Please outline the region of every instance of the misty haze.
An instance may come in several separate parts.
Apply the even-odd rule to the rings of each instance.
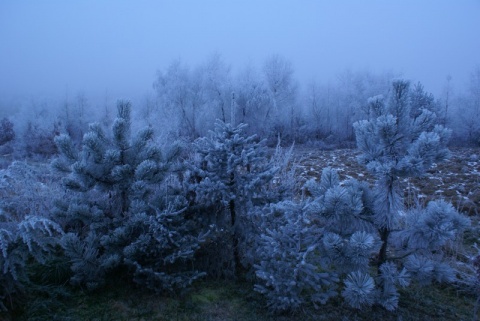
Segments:
[[[480,301],[480,184],[480,0],[450,1],[219,1],[29,1],[0,3],[0,319],[5,320],[428,320],[477,320]]]

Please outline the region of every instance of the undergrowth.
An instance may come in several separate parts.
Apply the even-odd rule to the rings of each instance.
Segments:
[[[253,290],[252,284],[244,282],[206,280],[199,282],[184,296],[168,297],[144,291],[132,284],[117,280],[110,280],[104,289],[93,292],[65,290],[65,287],[52,285],[34,289],[35,299],[25,301],[25,308],[12,315],[0,315],[0,320],[52,320],[65,321],[90,320],[94,321],[113,320],[203,321],[255,321],[340,320],[472,320],[475,298],[459,292],[454,287],[437,285],[427,286],[414,285],[402,291],[398,309],[394,312],[389,312],[378,306],[363,310],[357,310],[349,307],[339,299],[335,299],[317,309],[313,307],[279,315],[272,315],[267,311],[265,299]]]

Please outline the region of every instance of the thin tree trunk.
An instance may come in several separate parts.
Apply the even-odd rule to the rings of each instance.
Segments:
[[[380,272],[379,270],[382,264],[384,264],[387,260],[388,236],[389,237],[390,232],[391,231],[386,228],[382,228],[380,231],[380,236],[382,243],[382,245],[379,252],[378,263],[377,262],[378,271]]]
[[[395,189],[394,185],[396,180],[394,176],[387,177],[386,185],[383,187],[387,190],[385,202],[386,202],[386,206],[385,211],[390,220],[393,220],[393,215],[395,215],[395,211],[398,210],[395,199]],[[387,254],[388,244],[388,239],[391,232],[391,227],[386,226],[381,228],[380,228],[379,232],[382,243],[379,253],[377,266],[380,273],[380,266],[386,262],[388,258]]]
[[[233,255],[234,261],[234,273],[237,278],[240,276],[240,270],[241,264],[239,251],[238,246],[239,244],[237,235],[236,230],[236,218],[237,220],[236,214],[235,201],[230,199],[229,204],[230,216],[231,220],[232,236]],[[232,173],[231,172],[229,185],[233,187],[234,181],[234,173]]]
[[[239,244],[235,229],[236,217],[235,204],[234,200],[230,200],[229,205],[231,218],[232,234],[233,255],[234,259],[234,273],[237,279],[240,276],[241,264],[239,251],[238,246]]]

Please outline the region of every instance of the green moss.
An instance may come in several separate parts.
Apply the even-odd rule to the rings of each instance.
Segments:
[[[194,303],[203,305],[205,304],[209,304],[220,301],[220,296],[221,292],[216,289],[208,288],[203,288],[205,289],[200,289],[200,291],[191,295],[191,299]]]

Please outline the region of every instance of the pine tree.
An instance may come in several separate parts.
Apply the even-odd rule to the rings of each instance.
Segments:
[[[72,282],[93,288],[101,284],[110,271],[127,268],[128,274],[136,282],[156,291],[169,290],[185,287],[202,274],[185,268],[184,262],[190,261],[203,238],[195,231],[195,225],[183,218],[187,201],[180,195],[175,195],[173,188],[168,189],[167,181],[175,181],[175,176],[172,171],[176,165],[175,159],[180,151],[176,145],[163,153],[153,142],[153,131],[150,127],[140,131],[132,137],[131,133],[130,104],[126,102],[118,102],[118,115],[112,127],[112,137],[107,136],[98,124],[90,124],[90,131],[84,135],[81,151],[77,151],[69,137],[64,135],[56,137],[56,142],[61,153],[61,157],[54,161],[53,166],[67,175],[64,180],[65,187],[74,193],[70,200],[58,200],[57,218],[61,220],[67,233],[61,241],[67,256],[71,257],[74,274]]]
[[[427,282],[432,280],[441,281],[452,281],[454,278],[452,270],[444,261],[442,250],[446,243],[451,241],[468,226],[469,221],[463,217],[448,203],[441,201],[430,202],[426,208],[405,209],[403,195],[399,184],[401,178],[416,177],[422,176],[433,164],[447,158],[449,153],[447,147],[450,131],[434,123],[437,115],[426,109],[411,111],[412,98],[407,81],[400,80],[393,82],[392,94],[387,105],[383,105],[381,100],[376,100],[378,114],[376,119],[360,121],[354,124],[358,148],[361,153],[359,159],[376,178],[372,194],[363,189],[366,214],[362,218],[378,231],[381,244],[377,257],[377,285],[381,288],[376,295],[376,301],[389,310],[395,309],[398,302],[398,294],[395,285],[406,286],[408,277]],[[350,273],[343,295],[354,307],[362,301],[361,285],[371,284],[369,278]],[[394,263],[400,261],[404,262],[404,267],[399,273]],[[414,97],[418,97],[418,89]]]
[[[358,308],[379,304],[389,311],[398,307],[399,295],[398,287],[407,287],[413,279],[421,284],[433,282],[449,282],[455,280],[455,274],[446,257],[446,247],[462,233],[469,224],[469,220],[456,211],[450,204],[440,200],[429,202],[426,207],[405,208],[399,179],[423,175],[433,163],[444,159],[449,155],[446,147],[449,131],[435,124],[435,114],[424,109],[417,117],[411,117],[408,81],[398,81],[393,84],[394,90],[387,105],[381,95],[369,100],[370,108],[374,118],[355,123],[358,147],[361,152],[360,160],[377,179],[372,189],[367,183],[351,179],[341,183],[336,171],[325,167],[319,180],[310,180],[304,186],[306,198],[300,203],[289,203],[281,202],[265,209],[266,214],[262,216],[256,215],[257,222],[261,226],[257,248],[256,274],[259,280],[255,288],[266,296],[272,310],[285,310],[298,308],[306,304],[323,303],[330,297],[340,294],[350,306]]]
[[[259,232],[257,245],[255,270],[257,278],[255,289],[266,296],[269,307],[274,311],[282,311],[296,309],[309,304],[317,305],[326,303],[328,299],[339,295],[340,281],[346,278],[349,273],[354,272],[363,280],[374,282],[368,274],[372,256],[378,252],[380,242],[375,230],[372,226],[364,221],[368,213],[368,186],[355,181],[349,181],[341,185],[337,172],[330,168],[325,168],[318,183],[312,179],[305,184],[305,191],[311,196],[300,202],[283,201],[263,207],[261,214],[254,213]],[[374,302],[375,287],[373,282],[370,296],[365,296],[358,302]]]
[[[266,154],[267,150],[264,141],[258,141],[256,136],[247,136],[243,133],[246,125],[242,124],[236,126],[217,120],[214,131],[210,131],[210,136],[198,139],[195,143],[197,161],[193,165],[191,171],[192,179],[196,182],[189,188],[195,193],[195,203],[201,207],[206,215],[216,214],[216,218],[210,218],[212,223],[220,230],[230,234],[232,253],[235,275],[239,277],[239,270],[242,266],[242,254],[240,248],[245,246],[242,242],[248,238],[245,234],[249,210],[256,206],[263,206],[272,196],[270,190],[272,178],[277,170],[270,162]]]
[[[427,110],[436,114],[438,123],[441,123],[442,121],[439,117],[440,110],[439,106],[435,101],[433,94],[425,92],[423,85],[419,81],[411,91],[410,96],[410,115],[412,118],[416,118],[421,115],[423,109]]]
[[[399,186],[400,178],[407,177],[417,177],[423,175],[427,169],[435,163],[446,159],[449,153],[446,146],[451,132],[439,125],[435,125],[435,114],[425,109],[413,119],[410,115],[410,109],[409,82],[401,80],[393,82],[392,94],[388,105],[377,109],[381,112],[375,119],[359,121],[354,124],[357,146],[361,153],[360,160],[376,178],[375,189],[375,199],[373,219],[380,232],[382,244],[379,254],[378,267],[387,261],[387,250],[391,232],[398,227],[400,214],[404,209],[403,196]]]
[[[397,214],[395,230],[389,230],[388,249],[390,254],[381,264],[379,255],[384,247],[382,236],[384,225],[378,225],[376,218],[377,196],[376,188],[372,189],[365,183],[351,179],[343,182],[339,181],[338,174],[332,168],[325,168],[319,181],[308,181],[305,187],[312,196],[304,208],[309,218],[323,231],[320,239],[322,255],[330,262],[330,268],[337,272],[345,285],[342,295],[349,304],[356,308],[360,308],[374,304],[379,304],[389,310],[394,310],[398,304],[399,294],[396,287],[407,287],[412,279],[423,284],[433,282],[450,282],[454,280],[454,271],[446,259],[445,247],[452,242],[469,225],[469,221],[454,209],[452,205],[441,200],[431,202],[424,208],[411,208]],[[377,271],[375,274],[369,265],[376,262]]]
[[[337,295],[339,278],[338,272],[330,268],[331,262],[325,254],[324,246],[321,241],[324,231],[322,227],[312,223],[311,216],[302,208],[305,204],[288,201],[281,201],[266,206],[257,213],[255,222],[258,226],[259,235],[254,236],[257,240],[255,247],[255,271],[256,279],[255,290],[265,295],[269,309],[273,312],[278,312],[298,309],[308,304],[312,304],[316,307],[320,304],[325,304],[328,299]]]

